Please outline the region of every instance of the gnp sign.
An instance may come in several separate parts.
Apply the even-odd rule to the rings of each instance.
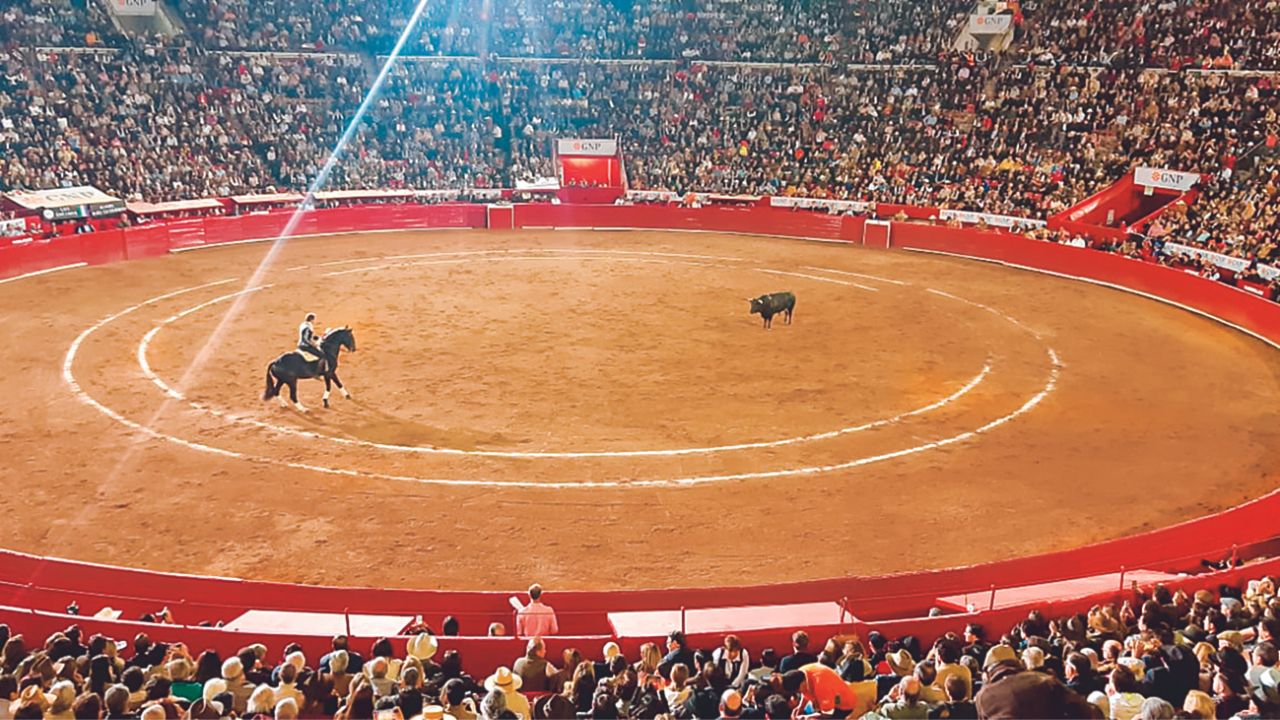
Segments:
[[[564,156],[589,156],[612,157],[617,155],[617,141],[613,139],[557,139],[557,154]]]
[[[116,15],[125,16],[152,16],[156,14],[157,10],[157,4],[156,0],[109,0],[110,7]]]
[[[1198,174],[1170,170],[1158,168],[1138,167],[1134,172],[1134,180],[1135,184],[1146,187],[1153,187],[1174,190],[1185,191],[1190,189],[1198,183],[1200,178]]]
[[[973,35],[998,35],[1008,32],[1012,25],[1013,16],[1008,14],[988,15],[971,14],[968,20],[968,32]]]

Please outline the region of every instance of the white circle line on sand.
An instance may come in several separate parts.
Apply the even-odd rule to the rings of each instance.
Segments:
[[[850,469],[911,455],[962,442],[995,429],[1028,412],[1041,402],[1055,388],[1061,366],[1056,352],[1051,348],[1046,348],[1051,364],[1050,375],[1044,387],[1016,410],[990,421],[976,429],[903,449],[834,464],[770,471],[657,479],[566,482],[507,481],[478,479],[425,478],[277,460],[213,447],[160,432],[124,417],[90,397],[71,379],[71,385],[80,398],[114,420],[140,433],[193,450],[267,465],[280,466],[332,475],[442,486],[487,487],[517,487],[535,489],[692,487],[717,482],[809,476]],[[74,350],[85,333],[72,345]]]
[[[891,417],[825,432],[776,440],[690,448],[619,451],[574,451],[552,452],[467,450],[434,446],[419,446],[374,442],[319,433],[262,421],[240,414],[223,411],[196,401],[187,400],[192,408],[230,422],[250,425],[281,434],[328,440],[339,444],[399,452],[482,457],[525,459],[604,458],[617,457],[659,457],[702,454],[782,447],[795,444],[815,442],[882,427],[947,406],[970,392],[985,380],[992,368],[988,360],[979,372],[953,393],[929,404]],[[145,376],[171,398],[186,400],[185,396],[167,383],[151,368],[147,355],[150,344],[164,327],[195,312],[246,293],[266,289],[270,284],[224,295],[201,303],[163,320],[147,332],[139,343],[136,354],[139,366]],[[425,264],[448,262],[468,262],[476,260],[527,259],[522,257],[500,258],[485,257],[459,260],[429,261]],[[634,262],[671,263],[676,261],[633,258],[601,258]],[[801,275],[840,284],[851,284],[838,280]]]
[[[481,479],[424,478],[328,467],[266,458],[213,447],[167,434],[131,420],[100,403],[86,392],[74,378],[73,368],[75,356],[83,343],[92,333],[118,318],[160,301],[204,288],[225,284],[234,280],[222,280],[157,296],[108,316],[82,332],[73,342],[64,358],[63,380],[79,399],[115,421],[141,434],[197,451],[262,464],[300,469],[326,474],[445,486],[545,488],[549,489],[600,488],[690,487],[716,482],[814,475],[858,467],[906,456],[965,441],[999,427],[1030,411],[1054,390],[1062,364],[1053,348],[1045,347],[1051,363],[1050,375],[1044,387],[1017,409],[970,431],[891,452],[828,465],[812,466],[771,471],[659,479],[567,482],[504,481]]]
[[[155,384],[168,396],[174,399],[185,400],[185,396],[180,392],[163,381],[151,368],[147,355],[147,348],[157,334],[165,327],[182,318],[219,303],[244,295],[271,288],[275,284],[264,284],[220,296],[203,302],[183,310],[165,319],[148,331],[138,345],[136,354],[139,366],[145,376]]]

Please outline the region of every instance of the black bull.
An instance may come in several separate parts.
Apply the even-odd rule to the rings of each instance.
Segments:
[[[763,328],[771,328],[772,317],[780,313],[784,314],[786,324],[791,324],[796,300],[795,295],[790,292],[778,292],[760,296],[749,300],[751,314],[760,314],[763,319]]]

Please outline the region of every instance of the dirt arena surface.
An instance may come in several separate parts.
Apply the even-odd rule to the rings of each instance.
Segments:
[[[1193,314],[1129,294],[1043,275],[937,256],[787,240],[692,233],[519,232],[425,232],[301,239],[282,245],[261,278],[250,278],[272,246],[254,243],[0,283],[8,341],[0,352],[8,386],[1,412],[0,546],[31,552],[146,568],[312,583],[461,589],[518,588],[535,579],[554,589],[724,585],[894,572],[996,560],[1118,537],[1229,507],[1275,488],[1280,354],[1257,340]],[[304,312],[318,312],[320,326],[352,325],[359,352],[343,355],[340,375],[354,395],[323,410],[318,380],[299,385],[308,413],[262,401],[267,363],[290,348]],[[783,289],[798,295],[794,322],[763,330],[744,298]]]

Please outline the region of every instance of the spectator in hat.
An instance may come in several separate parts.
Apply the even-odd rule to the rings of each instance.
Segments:
[[[522,679],[505,667],[500,667],[484,681],[484,688],[490,692],[499,691],[505,695],[505,707],[523,718],[531,718],[529,702],[526,697],[518,692],[522,686]]]
[[[554,636],[560,633],[554,609],[542,602],[543,588],[536,583],[529,587],[528,592],[529,602],[518,611],[516,621],[516,635],[525,638]]]
[[[997,648],[1006,647],[1008,657],[987,664],[983,671],[984,682],[974,701],[980,717],[996,720],[1014,720],[1024,718],[1069,717],[1074,718],[1088,718],[1093,716],[1093,710],[1088,702],[1057,679],[1047,674],[1025,670],[1018,661],[1012,649],[1005,646],[995,646],[988,654],[988,658]]]

